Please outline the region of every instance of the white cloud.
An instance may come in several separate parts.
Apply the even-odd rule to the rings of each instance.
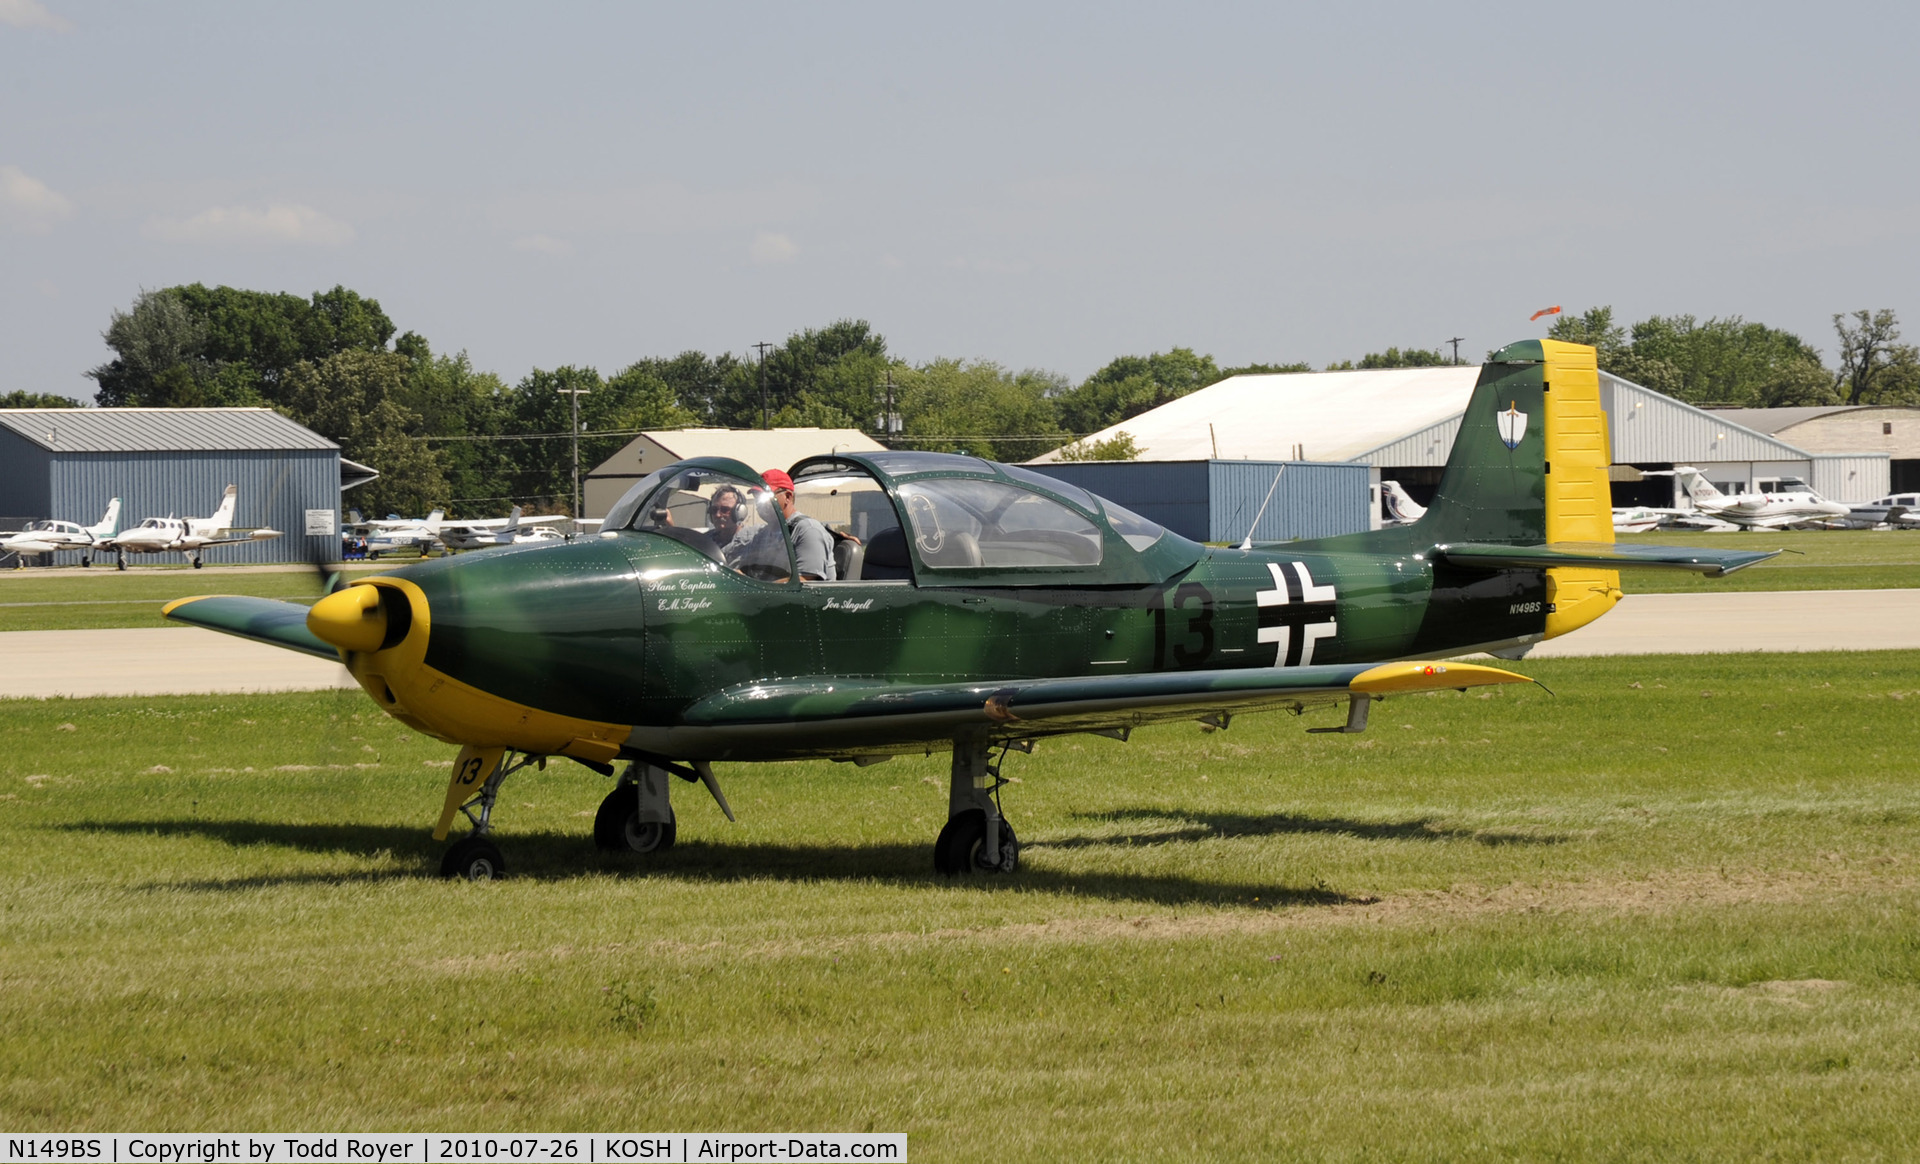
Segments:
[[[305,205],[272,204],[262,208],[240,206],[211,208],[184,220],[153,218],[142,229],[147,237],[170,242],[185,242],[294,244],[340,246],[355,239],[353,227]]]
[[[34,28],[63,33],[72,30],[73,24],[49,11],[37,0],[0,0],[0,24],[21,28]]]
[[[575,248],[570,242],[544,234],[535,234],[516,239],[512,244],[513,248],[519,251],[557,256],[571,255]]]
[[[0,220],[28,233],[45,234],[58,222],[71,216],[74,208],[68,199],[14,166],[0,166]]]
[[[789,262],[796,258],[799,252],[797,245],[787,235],[761,231],[754,239],[750,248],[750,256],[756,264],[769,264]]]

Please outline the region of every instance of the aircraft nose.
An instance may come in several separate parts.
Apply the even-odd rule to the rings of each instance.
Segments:
[[[387,616],[381,600],[380,588],[366,584],[355,584],[322,598],[311,608],[306,621],[310,632],[329,644],[350,652],[369,653],[381,649],[387,635]]]

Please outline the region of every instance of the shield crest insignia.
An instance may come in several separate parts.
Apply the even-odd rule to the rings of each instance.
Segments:
[[[1524,437],[1527,425],[1528,415],[1517,410],[1517,401],[1512,401],[1507,411],[1496,414],[1498,432],[1505,445],[1511,450],[1516,449]]]

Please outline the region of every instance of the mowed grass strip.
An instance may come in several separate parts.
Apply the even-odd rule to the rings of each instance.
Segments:
[[[51,572],[36,569],[0,570],[0,631],[98,629],[137,627],[177,627],[185,625],[164,620],[160,612],[165,603],[181,597],[211,594],[251,595],[310,604],[320,596],[322,587],[312,568],[272,573],[210,567],[198,571],[148,568],[119,572],[109,566],[89,573]],[[351,574],[373,572],[365,567],[352,567]]]
[[[1685,571],[1634,569],[1621,571],[1624,591],[1631,594],[1727,590],[1760,591],[1912,588],[1920,585],[1920,532],[1905,530],[1805,530],[1799,531],[1715,533],[1680,531],[1616,535],[1619,543],[1687,546],[1737,550],[1788,550],[1792,552],[1714,580]]]
[[[1006,810],[1026,842],[1024,871],[1004,880],[950,885],[930,874],[929,843],[944,815],[946,757],[906,758],[868,769],[822,763],[718,766],[742,823],[729,826],[696,787],[676,785],[681,845],[651,861],[595,853],[587,834],[606,781],[564,760],[514,777],[503,792],[498,837],[516,877],[494,886],[440,883],[429,828],[452,751],[376,714],[357,694],[0,703],[0,1119],[10,1128],[904,1129],[917,1157],[1404,1159],[1503,1156],[1867,1159],[1915,1156],[1920,1095],[1920,908],[1919,654],[1891,653],[1523,661],[1550,688],[1412,697],[1379,704],[1365,736],[1306,736],[1334,715],[1244,717],[1223,733],[1172,724],[1115,740],[1059,739],[1007,762]]]

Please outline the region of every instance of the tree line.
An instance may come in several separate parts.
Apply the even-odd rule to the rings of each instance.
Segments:
[[[379,469],[381,477],[355,492],[366,511],[418,514],[440,505],[456,518],[497,514],[513,503],[563,512],[571,502],[571,391],[578,390],[583,473],[642,431],[697,426],[745,428],[807,426],[862,429],[893,447],[970,453],[1005,461],[1025,460],[1062,446],[1075,459],[1127,459],[1144,451],[1126,436],[1094,444],[1081,439],[1231,375],[1314,371],[1305,362],[1227,366],[1189,348],[1116,358],[1079,383],[1042,368],[1015,371],[990,360],[939,358],[916,363],[897,357],[867,321],[844,320],[794,333],[752,357],[694,351],[639,359],[609,375],[579,365],[534,370],[511,385],[459,354],[437,353],[418,332],[400,332],[376,300],[342,287],[305,296],[193,284],[142,292],[127,311],[115,311],[103,336],[114,358],[89,371],[100,406],[267,406],[340,444],[343,456]],[[1606,370],[1689,401],[1736,403],[1920,402],[1919,362],[1890,311],[1839,316],[1842,370],[1829,373],[1815,350],[1790,334],[1739,320],[1655,317],[1626,329],[1601,307],[1555,322],[1552,337],[1595,345]],[[1327,370],[1433,366],[1452,363],[1437,350],[1392,347]],[[0,398],[0,407],[79,406],[71,398],[15,392]]]

